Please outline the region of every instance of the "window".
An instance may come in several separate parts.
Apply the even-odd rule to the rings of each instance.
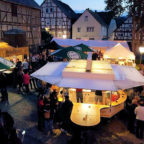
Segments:
[[[50,19],[47,19],[46,21],[46,25],[50,25]]]
[[[13,4],[12,3],[11,8],[12,16],[17,16],[17,5]]]
[[[94,27],[87,27],[87,32],[94,32]]]
[[[79,26],[77,29],[77,32],[80,32],[81,30],[81,28]]]
[[[54,12],[54,8],[50,7],[52,8],[46,8],[46,13],[50,13]]]
[[[58,25],[61,26],[62,26],[63,22],[62,19],[58,19]]]
[[[49,11],[48,7],[47,9],[46,7],[46,13],[50,12]]]
[[[50,8],[50,13],[51,13],[55,10],[53,8]]]
[[[52,19],[51,21],[51,25],[53,25],[54,27],[55,23],[55,19]]]
[[[88,16],[85,16],[84,21],[88,21]]]

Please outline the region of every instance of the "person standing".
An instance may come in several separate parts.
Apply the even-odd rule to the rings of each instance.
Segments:
[[[79,102],[83,103],[83,96],[82,89],[76,89],[77,102],[78,104]]]
[[[50,103],[50,99],[49,95],[46,95],[44,99],[44,117],[45,121],[44,119],[45,123],[45,132],[47,135],[47,132],[50,132],[51,136],[53,133],[53,118],[50,117],[51,113]]]
[[[18,88],[18,92],[21,93],[23,89],[23,73],[24,75],[23,70],[24,69],[20,68],[17,73],[17,80]]]
[[[135,126],[134,128],[136,116],[134,112],[135,109],[137,105],[134,103],[136,101],[132,101],[130,98],[129,101],[127,103],[127,108],[126,106],[128,113],[128,130],[132,133],[136,132],[135,131]]]
[[[70,122],[70,118],[73,106],[73,103],[69,100],[69,96],[67,94],[65,97],[65,101],[62,105],[62,115],[63,119],[62,122],[63,120],[62,127],[63,129],[67,131],[71,130],[70,129],[70,125],[71,123]]]
[[[27,70],[25,70],[24,73],[23,78],[23,82],[26,89],[26,93],[30,92],[29,91],[29,89],[30,77]]]
[[[28,64],[27,59],[24,59],[23,64],[22,62],[23,69],[24,71],[28,71],[29,66],[29,62]]]
[[[43,131],[44,127],[44,105],[43,96],[39,97],[38,98],[37,104],[38,116],[38,130]]]
[[[144,100],[139,100],[138,104],[140,104],[136,107],[135,111],[137,123],[136,121],[136,137],[140,138],[141,140],[143,138],[144,132]]]

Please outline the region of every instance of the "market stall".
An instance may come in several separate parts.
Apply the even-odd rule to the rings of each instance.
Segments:
[[[118,44],[111,48],[105,51],[104,56],[103,56],[105,60],[109,61],[111,63],[115,64],[126,65],[133,66],[135,63],[135,57],[134,53],[129,50],[119,43]]]
[[[75,123],[82,126],[90,126],[97,125],[100,121],[101,117],[105,117],[109,118],[111,117],[123,109],[124,109],[124,103],[126,100],[127,96],[122,89],[126,89],[139,86],[144,84],[144,79],[142,75],[133,67],[127,66],[114,65],[104,61],[80,60],[73,60],[68,62],[49,63],[31,75],[32,76],[44,81],[52,84],[57,86],[61,89],[64,89],[64,93],[68,93],[69,96],[74,105],[71,116],[71,120]],[[83,101],[82,103],[77,103],[77,89],[82,89]],[[63,98],[60,99],[63,101]]]
[[[29,53],[29,48],[27,47],[16,47],[16,48],[9,45],[8,43],[4,42],[1,41],[0,44],[0,57],[2,57],[6,59],[11,60],[15,62],[16,62],[16,59],[20,59],[18,60],[23,61],[24,57],[24,55],[27,55],[28,57]]]

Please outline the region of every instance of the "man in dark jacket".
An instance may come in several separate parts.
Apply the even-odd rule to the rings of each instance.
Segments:
[[[63,121],[62,128],[64,128],[64,129],[69,131],[70,129],[70,125],[71,123],[70,118],[73,106],[73,103],[69,100],[69,96],[65,96],[65,101],[62,105],[62,113]]]

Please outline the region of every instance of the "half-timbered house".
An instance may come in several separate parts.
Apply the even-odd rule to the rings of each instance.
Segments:
[[[126,17],[119,17],[115,19],[116,23],[116,28],[112,34],[111,35],[109,39],[115,40],[118,41],[127,41],[130,47],[132,47],[132,32],[133,26],[132,17],[130,16]]]
[[[60,38],[71,38],[72,36],[72,25],[75,20],[76,20],[77,16],[75,12],[66,4],[58,0],[44,0],[44,1],[41,5],[41,22],[42,28],[47,30],[49,32],[55,37]]]
[[[6,41],[7,42],[16,47],[21,46],[32,46],[32,45],[36,46],[40,45],[41,41],[41,32],[40,9],[39,5],[33,0],[0,0],[0,40]]]

